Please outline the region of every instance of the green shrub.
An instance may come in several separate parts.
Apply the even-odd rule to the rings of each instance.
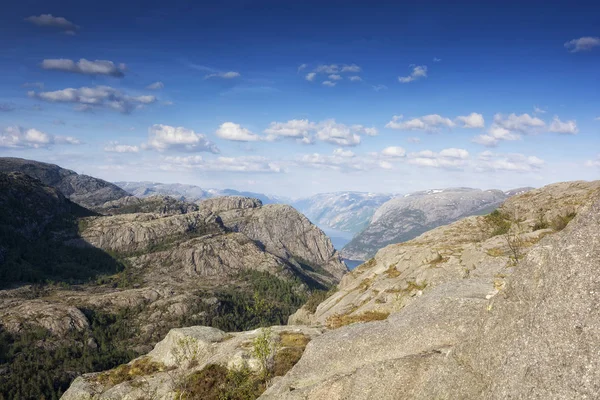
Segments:
[[[500,235],[505,234],[510,230],[511,225],[511,221],[508,215],[504,213],[499,210],[496,210],[491,213],[483,217],[484,218],[484,222],[489,232],[490,236],[496,236]]]

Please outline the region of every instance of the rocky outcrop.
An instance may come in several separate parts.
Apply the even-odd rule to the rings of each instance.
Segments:
[[[573,182],[540,189],[531,197],[515,198],[501,208],[507,213],[510,205],[534,216],[539,207],[551,209],[561,216],[576,206],[577,217],[560,232],[549,234],[533,244],[526,242],[527,252],[513,268],[510,262],[497,272],[495,263],[477,263],[470,273],[419,289],[413,288],[412,300],[389,316],[385,321],[349,325],[327,333],[310,343],[299,363],[281,380],[268,389],[260,399],[439,399],[594,398],[600,389],[598,368],[600,357],[593,348],[600,338],[599,314],[596,306],[599,300],[598,285],[600,250],[598,232],[600,221],[600,187],[598,182]],[[453,270],[445,261],[432,268],[440,270]],[[440,241],[442,230],[431,231],[430,239],[437,233]],[[364,274],[378,266],[364,267]],[[403,263],[412,259],[404,252]],[[453,238],[461,221],[454,225]],[[523,227],[536,221],[524,220]],[[444,276],[446,271],[437,271],[437,275]],[[414,241],[424,243],[423,236]],[[378,278],[372,275],[369,284]],[[405,291],[401,296],[412,295]]]
[[[51,164],[17,158],[12,158],[4,157],[0,159],[0,172],[21,172],[39,180],[46,185],[53,187],[60,191],[63,195],[79,205],[89,208],[97,207],[107,202],[119,199],[128,196],[127,192],[115,185],[100,179],[78,174],[73,171]]]
[[[0,319],[4,328],[9,332],[18,333],[32,326],[38,326],[46,329],[52,334],[58,337],[64,337],[72,331],[82,332],[90,329],[89,323],[86,317],[78,308],[63,304],[53,303],[41,300],[36,300],[21,302],[17,300],[5,301],[0,304]]]
[[[98,211],[108,215],[128,214],[137,213],[153,213],[161,215],[168,215],[185,214],[199,210],[198,205],[179,200],[172,197],[158,195],[142,198],[131,196],[120,198],[120,199],[108,202],[97,208]]]
[[[375,257],[346,275],[338,286],[338,291],[319,305],[314,315],[299,312],[291,318],[291,322],[326,324],[332,317],[341,315],[358,316],[370,311],[394,313],[414,301],[425,292],[441,284],[468,278],[485,279],[494,291],[504,286],[505,279],[514,269],[514,250],[510,247],[517,244],[520,257],[544,237],[563,227],[552,224],[567,216],[576,214],[583,205],[589,203],[589,198],[600,190],[600,181],[592,182],[570,182],[551,185],[516,196],[508,200],[500,207],[500,211],[515,222],[510,234],[492,235],[495,228],[489,226],[487,217],[473,216],[432,230],[408,242],[391,245],[379,250]]]
[[[202,201],[200,204],[202,210],[217,214],[227,211],[234,210],[240,210],[252,208],[258,208],[263,205],[261,201],[257,199],[247,197],[235,196],[230,196],[226,197],[219,197]]]
[[[342,250],[342,255],[346,258],[356,260],[365,260],[375,255],[378,250],[390,244],[403,242],[412,239],[433,228],[451,223],[467,216],[489,212],[507,198],[506,194],[498,190],[491,190],[483,191],[478,189],[460,188],[453,189],[433,190],[418,192],[393,198],[378,208],[367,227],[352,239]]]
[[[261,329],[245,332],[227,333],[214,328],[198,326],[186,328],[174,329],[145,356],[129,363],[129,371],[135,371],[135,367],[140,365],[155,366],[144,371],[140,368],[125,381],[119,382],[109,378],[117,376],[118,369],[101,373],[88,374],[76,379],[60,399],[71,400],[92,399],[97,400],[120,399],[127,400],[151,398],[169,400],[183,391],[185,379],[202,370],[209,365],[218,365],[232,369],[244,366],[251,371],[259,371],[260,363],[252,349],[252,341],[261,334]],[[321,335],[323,330],[318,328],[277,326],[270,328],[275,345],[281,349],[285,342],[278,342],[287,335],[305,338],[306,342]]]
[[[232,210],[218,213],[225,226],[234,231],[243,233],[250,238],[260,243],[269,252],[290,261],[299,267],[314,273],[327,274],[331,276],[330,282],[338,281],[347,271],[347,267],[342,263],[339,255],[326,235],[303,215],[290,206],[284,205],[268,205],[258,208],[249,208]]]

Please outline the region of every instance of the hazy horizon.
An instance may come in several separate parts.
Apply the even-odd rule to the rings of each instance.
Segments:
[[[52,4],[38,0],[15,3],[0,16],[4,51],[0,57],[0,156],[19,157],[47,162],[110,181],[146,181],[191,184],[204,188],[231,189],[297,198],[328,192],[351,191],[382,193],[407,193],[425,189],[459,187],[506,190],[526,186],[540,187],[558,181],[598,179],[599,165],[600,102],[596,96],[600,57],[600,35],[596,16],[600,6],[583,3],[466,2],[452,3],[429,1],[405,4],[381,2],[316,2],[234,1],[196,4],[184,1],[143,4],[110,1],[95,5],[68,1]]]

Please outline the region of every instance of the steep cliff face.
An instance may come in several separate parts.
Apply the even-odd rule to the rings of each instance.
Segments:
[[[397,197],[388,201],[378,208],[368,226],[348,243],[342,251],[343,256],[350,259],[365,260],[374,256],[377,251],[389,244],[403,242],[414,238],[423,233],[436,227],[451,223],[467,216],[483,213],[498,205],[507,198],[506,194],[498,190],[490,190],[484,191],[477,189],[458,188],[454,189],[430,190]]]
[[[0,171],[5,172],[21,172],[39,180],[44,184],[55,188],[72,201],[87,208],[92,208],[100,206],[106,202],[116,200],[129,195],[126,191],[113,184],[100,179],[78,174],[73,171],[62,168],[56,165],[17,158],[11,158],[5,157],[0,159]]]

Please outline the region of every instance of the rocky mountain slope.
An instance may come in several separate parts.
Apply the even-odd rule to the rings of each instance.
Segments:
[[[0,394],[12,398],[50,398],[80,373],[96,369],[106,369],[127,361],[148,350],[172,328],[201,324],[228,330],[240,330],[285,322],[290,313],[302,305],[313,290],[324,290],[337,283],[347,270],[326,236],[293,208],[281,205],[263,205],[259,200],[239,197],[214,198],[198,205],[163,197],[139,199],[129,196],[108,202],[102,210],[114,215],[100,215],[75,205],[57,190],[23,173],[0,174],[0,203],[5,211],[0,218],[0,274],[2,283],[16,285],[0,292],[0,370],[10,373],[0,374]]]
[[[195,202],[215,197],[236,196],[256,198],[260,200],[265,204],[273,204],[288,203],[291,201],[282,197],[253,192],[241,191],[230,189],[204,189],[199,186],[175,183],[176,184],[168,184],[152,182],[115,182],[116,185],[133,195],[140,198],[159,195],[172,197],[189,202]]]
[[[79,175],[73,171],[62,168],[56,165],[35,161],[16,158],[0,157],[0,172],[21,172],[39,180],[44,184],[58,189],[65,197],[78,204],[87,208],[93,208],[101,205],[109,201],[116,200],[129,195],[126,191],[113,184],[100,179],[84,175]]]
[[[392,195],[371,193],[353,192],[336,192],[319,194],[293,202],[293,206],[310,219],[311,221],[319,226],[352,233],[357,233],[363,230],[368,224],[376,210],[383,204],[392,198]]]
[[[467,216],[488,212],[497,206],[509,196],[498,190],[484,190],[464,188],[453,188],[455,189],[432,190],[417,192],[391,199],[377,209],[367,227],[357,235],[343,249],[342,253],[345,258],[357,260],[365,260],[373,256],[380,249],[389,244],[407,241],[433,228],[450,223]]]
[[[255,351],[260,332],[254,331],[229,335],[196,327],[186,332],[174,331],[149,354],[147,361],[162,362],[165,367],[134,374],[128,382],[107,382],[95,374],[80,378],[65,395],[65,399],[84,398],[107,399],[116,394],[121,398],[134,399],[142,393],[154,393],[158,399],[166,399],[185,390],[188,398],[206,398],[206,385],[198,384],[210,378],[213,396],[223,395],[231,383],[228,377],[237,376],[243,385],[258,380],[267,367],[270,377],[265,386],[255,387],[250,398],[269,399],[329,400],[334,399],[493,399],[595,398],[600,391],[600,357],[595,349],[600,339],[598,278],[600,265],[600,182],[571,182],[552,185],[512,197],[497,211],[485,216],[473,216],[428,232],[409,242],[391,245],[379,251],[375,258],[344,277],[339,289],[312,311],[309,304],[290,321],[317,325],[311,329],[305,326],[274,327],[268,334],[273,363],[262,364]],[[290,368],[278,368],[278,361],[290,351],[279,335],[287,329],[308,336]],[[198,360],[193,367],[180,362],[171,375],[167,372],[175,355],[184,352],[178,337],[192,337]],[[136,363],[120,367],[132,371]],[[116,377],[118,369],[104,373]]]

